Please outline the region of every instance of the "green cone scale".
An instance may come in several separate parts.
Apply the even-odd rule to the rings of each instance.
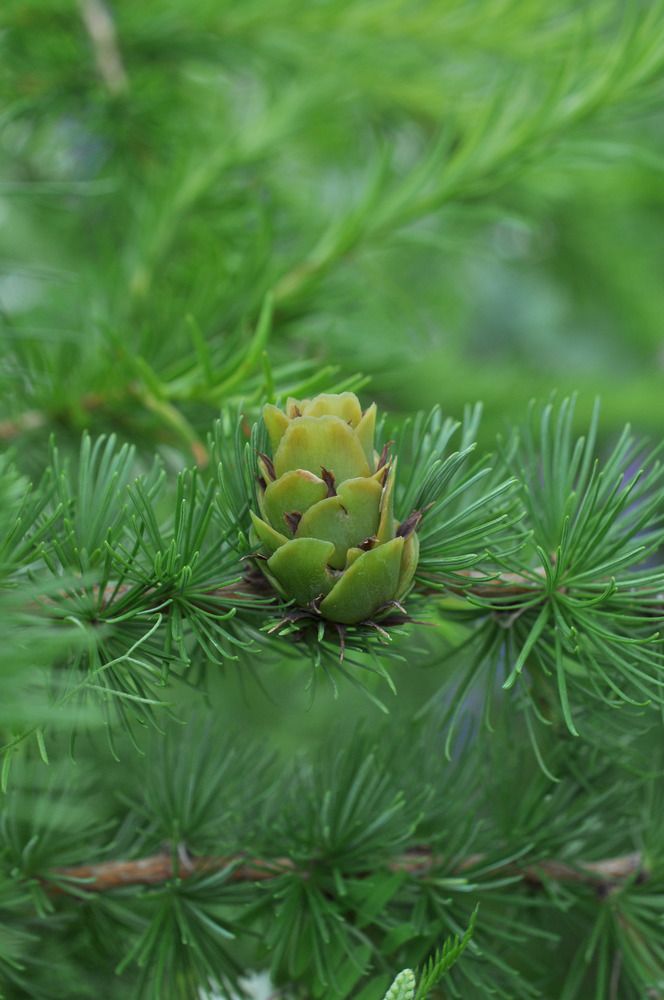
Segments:
[[[412,582],[418,560],[418,540],[410,519],[399,526],[393,514],[393,500],[396,462],[374,452],[375,403],[363,412],[356,394],[346,392],[338,394],[321,394],[310,400],[289,399],[284,411],[270,404],[264,407],[263,416],[273,456],[259,456],[260,482],[259,494],[260,516],[252,511],[253,530],[263,558],[259,562],[268,580],[282,597],[333,622],[350,625],[369,620],[405,595]]]

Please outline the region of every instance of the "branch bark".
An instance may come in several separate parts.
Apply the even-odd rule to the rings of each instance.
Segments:
[[[236,882],[252,882],[268,880],[288,872],[299,872],[306,878],[307,868],[300,868],[290,859],[285,857],[272,859],[249,858],[242,855],[217,855],[189,856],[181,846],[176,852],[164,851],[137,860],[115,860],[53,869],[45,881],[53,893],[67,893],[68,889],[98,893],[129,886],[160,884],[174,878],[185,879],[231,867],[230,880]],[[536,863],[523,865],[509,864],[502,870],[503,874],[515,874],[531,885],[540,885],[547,881],[581,884],[604,891],[613,889],[631,878],[647,878],[640,851],[591,862],[581,861],[576,865],[554,859],[546,859]],[[424,849],[410,851],[389,860],[386,866],[391,872],[404,872],[417,877],[425,877],[442,863],[442,858]],[[485,858],[476,853],[461,861],[454,869],[454,874],[463,874],[481,866]]]

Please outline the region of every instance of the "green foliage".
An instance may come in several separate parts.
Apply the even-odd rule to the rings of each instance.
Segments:
[[[245,968],[270,967],[274,984],[322,997],[380,996],[382,969],[420,966],[417,996],[434,989],[441,974],[449,996],[535,997],[539,983],[568,997],[585,996],[589,982],[601,981],[617,943],[625,957],[620,976],[622,995],[631,998],[655,984],[660,959],[654,925],[662,914],[658,902],[664,876],[659,830],[662,797],[651,794],[660,779],[636,775],[580,743],[558,747],[556,763],[566,781],[555,784],[533,762],[527,746],[508,745],[499,731],[494,745],[469,745],[458,763],[443,765],[435,751],[445,730],[391,719],[370,734],[339,724],[318,752],[304,747],[294,758],[270,755],[263,746],[192,716],[188,727],[176,724],[142,742],[143,757],[123,745],[123,763],[110,767],[103,741],[88,742],[74,772],[25,759],[14,769],[12,787],[3,798],[0,863],[4,924],[13,930],[2,939],[8,997],[23,997],[21,982],[32,983],[37,996],[67,996],[66,969],[53,971],[48,990],[40,985],[41,942],[66,941],[81,996],[92,995],[96,976],[109,996],[191,996],[192,984],[214,982],[220,991],[234,989]],[[157,854],[167,870],[157,885],[118,881],[103,892],[94,892],[87,876],[61,870],[81,858],[127,863]],[[573,869],[645,846],[642,875],[595,885],[592,878],[563,881],[547,865],[552,857]],[[630,818],[638,814],[652,838],[646,846]],[[568,965],[554,961],[554,955],[577,953]],[[262,874],[241,874],[261,858]],[[206,859],[207,869],[189,869],[199,859]],[[487,785],[484,774],[495,773],[498,781]],[[95,974],[85,964],[94,956]]]
[[[76,469],[54,451],[51,468],[27,497],[37,521],[6,565],[11,621],[23,640],[29,627],[46,644],[48,707],[24,702],[25,673],[7,671],[9,727],[4,770],[30,736],[46,761],[61,729],[74,733],[82,723],[105,720],[112,753],[120,759],[119,722],[140,750],[137,723],[162,728],[168,710],[182,717],[175,681],[201,683],[226,662],[250,672],[257,652],[281,671],[288,657],[300,671],[308,654],[314,667],[358,683],[361,664],[389,676],[375,651],[390,633],[389,618],[376,631],[360,625],[349,634],[349,653],[315,627],[305,636],[272,625],[289,610],[244,573],[242,554],[249,554],[249,517],[260,424],[248,440],[246,420],[228,415],[216,430],[217,477],[194,468],[179,472],[174,492],[160,467],[137,473],[130,449],[84,436]],[[230,991],[244,968],[227,941],[247,930],[246,915],[260,927],[276,982],[307,982],[312,995],[344,997],[368,974],[381,936],[387,957],[411,941],[425,946],[433,927],[459,935],[462,921],[446,915],[445,893],[497,889],[509,894],[514,875],[486,881],[487,874],[531,855],[544,817],[518,825],[519,810],[509,816],[508,852],[488,860],[484,849],[472,875],[426,879],[408,904],[414,886],[387,863],[388,879],[370,887],[366,876],[416,844],[423,815],[429,814],[428,851],[437,850],[441,831],[431,819],[433,784],[396,790],[389,773],[405,763],[421,774],[423,764],[394,742],[394,757],[379,761],[370,743],[353,734],[346,753],[296,765],[273,790],[271,803],[245,776],[273,773],[252,749],[221,742],[205,724],[193,744],[189,723],[185,751],[160,735],[146,752],[152,768],[134,793],[122,791],[135,854],[165,843],[229,857],[220,870],[139,894],[141,904],[104,917],[135,928],[118,971],[142,968],[135,982],[139,995],[160,997],[167,982],[183,997],[202,981]],[[523,709],[526,733],[547,782],[553,765],[568,771],[561,726],[573,733],[567,688],[581,697],[601,693],[585,663],[609,683],[611,707],[617,707],[621,674],[651,678],[652,691],[660,686],[658,633],[652,631],[652,617],[664,585],[661,569],[639,567],[662,543],[659,515],[663,492],[656,454],[647,455],[644,477],[628,473],[640,451],[624,436],[601,468],[593,461],[594,429],[575,445],[571,430],[571,405],[563,401],[556,414],[544,407],[537,444],[530,426],[503,447],[492,472],[481,460],[464,472],[476,419],[461,430],[462,451],[445,455],[457,426],[435,414],[405,430],[403,504],[424,503],[423,560],[412,596],[414,606],[461,618],[473,657],[442,717],[457,720],[467,691],[488,670],[503,673],[502,724],[513,727]],[[81,826],[70,840],[68,807],[46,809],[49,833],[28,836],[8,805],[3,816],[6,859],[21,879],[46,878],[44,869],[65,863],[73,847],[94,838]],[[484,943],[503,934],[489,906],[477,939],[499,996],[531,996],[531,986]],[[247,838],[258,856],[289,858],[287,867],[259,897],[232,884]],[[632,950],[629,936],[622,945],[629,982],[651,981],[659,954]],[[559,855],[574,811],[606,804],[596,797],[562,805],[561,841],[548,838],[547,850]],[[629,898],[619,917],[648,926],[660,913]],[[394,922],[380,909],[365,917],[362,902],[367,892],[404,913]],[[422,981],[431,984],[454,952],[444,952],[425,968]],[[7,510],[10,523],[27,507],[17,501],[10,473]],[[545,753],[533,734],[532,714],[550,730]],[[396,655],[404,655],[414,625],[396,630]],[[465,976],[479,994],[486,975],[471,967]],[[252,809],[264,811],[265,839],[250,818]],[[449,840],[437,865],[456,867]],[[460,811],[455,837],[471,842]],[[39,912],[52,911],[47,893],[37,892]],[[498,702],[494,683],[485,684],[485,703]],[[547,683],[557,676],[560,716]],[[586,981],[578,964],[566,990]],[[621,924],[602,916],[607,935]],[[230,444],[237,464],[222,464]],[[592,721],[592,698],[579,704]],[[58,846],[63,835],[69,849],[63,862]],[[14,602],[33,594],[31,610]],[[624,697],[629,710],[648,706]],[[448,725],[445,738],[448,749],[455,728]],[[590,725],[591,745],[603,746]],[[30,569],[30,592],[20,581]]]
[[[660,0],[379,0],[301,4],[288,0],[152,0],[7,0],[0,16],[0,668],[0,995],[8,1000],[252,998],[249,972],[265,973],[282,1000],[374,1000],[390,992],[465,1000],[641,1000],[664,996],[662,798],[664,484],[661,457],[661,271],[664,6]],[[397,519],[421,511],[418,575],[401,611],[339,630],[301,619],[253,573],[249,510],[256,509],[257,456],[266,450],[261,405],[348,389],[388,414],[377,435],[398,457]]]
[[[496,0],[385,4],[332,2],[305,12],[290,3],[198,4],[195,14],[178,0],[160,0],[147,12],[119,2],[104,43],[93,30],[95,4],[14,0],[4,10],[3,55],[2,193],[7,200],[3,326],[6,359],[0,371],[3,419],[16,420],[36,443],[54,419],[77,432],[82,425],[121,429],[143,442],[169,440],[198,454],[220,404],[234,397],[259,399],[274,386],[301,396],[312,377],[322,389],[334,379],[330,367],[354,351],[345,373],[368,365],[392,392],[420,377],[419,398],[454,398],[454,411],[475,394],[514,397],[513,367],[467,392],[458,377],[491,365],[490,337],[508,338],[502,317],[487,326],[474,353],[478,316],[465,290],[473,281],[484,310],[491,311],[490,285],[512,283],[528,298],[527,278],[514,277],[509,251],[479,279],[454,247],[496,243],[494,207],[499,202],[515,240],[533,224],[535,244],[546,243],[546,211],[556,215],[562,244],[548,273],[535,272],[563,313],[567,295],[586,305],[568,260],[576,254],[601,284],[607,303],[598,326],[613,331],[616,313],[641,312],[642,375],[649,378],[657,326],[629,288],[644,282],[658,258],[631,233],[622,232],[607,206],[635,202],[642,215],[661,208],[649,193],[662,161],[655,112],[661,91],[662,3],[596,1],[581,8],[564,0]],[[448,350],[428,367],[418,359],[431,327],[450,314],[460,320],[444,331]],[[566,386],[569,339],[557,328],[543,345]],[[608,249],[626,241],[645,266],[630,269]],[[594,190],[587,166],[600,161],[607,177]],[[594,240],[578,230],[580,213],[595,218]],[[273,373],[262,366],[265,344],[279,359]],[[657,398],[650,380],[640,412]],[[640,168],[643,195],[634,192],[633,171]],[[405,275],[414,295],[404,294],[399,279]]]
[[[415,994],[415,1000],[426,1000],[431,990],[436,986],[446,973],[460,957],[466,948],[472,937],[477,915],[477,907],[473,912],[468,928],[461,939],[457,937],[448,939],[428,960],[422,970],[417,986],[417,990]]]
[[[462,589],[470,585],[467,571],[481,567],[485,561],[494,562],[514,545],[514,523],[521,513],[508,495],[516,481],[506,476],[498,479],[485,457],[471,461],[475,448],[481,413],[481,407],[467,408],[462,423],[443,417],[439,407],[427,415],[420,413],[405,422],[402,431],[397,433],[395,451],[406,470],[404,480],[407,486],[397,498],[402,514],[414,509],[423,511],[424,517],[419,533],[421,540],[418,578],[424,586],[445,589]]]
[[[435,987],[464,951],[472,936],[477,912],[477,908],[473,913],[469,926],[461,940],[457,937],[447,939],[443,945],[430,957],[423,969],[418,982],[414,974],[410,969],[403,970],[397,977],[385,996],[384,1000],[427,1000],[431,990]]]
[[[257,456],[264,443],[262,425],[228,411],[212,438],[217,468],[180,470],[173,490],[159,462],[143,472],[130,448],[84,435],[77,463],[54,456],[41,482],[18,498],[18,473],[9,468],[6,511],[10,525],[28,509],[36,515],[18,547],[7,547],[5,586],[15,640],[32,669],[41,640],[46,656],[32,703],[24,670],[5,670],[7,729],[3,770],[8,799],[3,814],[5,875],[14,881],[16,909],[23,910],[29,884],[38,916],[48,923],[54,910],[47,886],[89,900],[108,925],[114,964],[139,996],[189,996],[196,984],[209,983],[230,995],[251,959],[246,936],[258,933],[266,950],[252,953],[259,968],[268,962],[275,983],[306,984],[311,996],[344,998],[370,986],[378,963],[423,959],[443,933],[460,937],[476,902],[489,894],[474,940],[475,958],[449,979],[450,996],[491,991],[498,997],[536,997],[537,970],[520,970],[529,935],[550,943],[559,931],[527,922],[532,901],[520,891],[540,859],[565,857],[570,822],[575,821],[574,865],[610,851],[610,839],[599,820],[630,787],[616,777],[625,766],[638,773],[640,748],[622,735],[610,780],[600,755],[611,743],[592,708],[599,697],[629,720],[642,713],[634,737],[651,739],[661,723],[647,703],[621,696],[621,675],[649,678],[653,692],[661,686],[659,634],[651,628],[664,583],[658,564],[642,568],[662,544],[659,514],[664,493],[656,452],[646,453],[643,477],[632,469],[643,450],[624,435],[601,467],[594,459],[596,421],[585,439],[573,441],[570,402],[543,409],[534,435],[535,409],[523,429],[500,447],[491,467],[483,458],[466,468],[477,429],[476,412],[460,427],[440,416],[417,417],[396,437],[404,486],[396,505],[423,504],[422,561],[407,606],[463,628],[466,659],[449,646],[445,658],[463,663],[450,677],[457,691],[450,701],[444,679],[429,708],[443,723],[391,739],[332,732],[330,753],[276,766],[250,742],[227,736],[183,710],[184,684],[215,690],[219,667],[234,666],[244,677],[269,670],[274,680],[291,664],[305,685],[307,657],[315,673],[362,685],[374,700],[374,674],[389,680],[383,645],[405,659],[419,624],[379,618],[375,626],[350,627],[343,642],[322,628],[288,621],[289,608],[246,570]],[[118,831],[105,838],[95,809],[79,824],[65,788],[38,791],[40,808],[27,817],[21,769],[12,777],[9,764],[31,760],[31,740],[42,759],[61,762],[59,733],[73,735],[103,722],[116,761],[127,755],[127,738],[148,762],[133,791],[124,779],[117,788],[124,815],[109,821]],[[643,928],[646,940],[661,913],[651,894],[642,905],[625,883],[612,901],[611,917],[594,913],[588,946],[563,984],[570,998],[586,984],[589,962],[606,978],[605,953],[594,940],[619,940],[627,984],[652,983],[660,953],[620,935],[623,920]],[[135,858],[169,844],[174,878],[119,898],[90,899],[84,883],[50,872],[86,855],[94,843],[102,859],[123,850]],[[428,754],[435,770],[469,704],[468,693],[490,671],[503,685],[483,681],[484,708],[465,728],[484,722],[503,751],[496,786],[505,778],[504,803],[481,804],[480,764],[465,743],[462,770],[452,770],[441,801],[439,776],[423,767]],[[428,990],[469,941],[465,936],[426,964],[420,979]],[[280,858],[267,883],[236,875],[244,858]],[[533,749],[533,777],[549,786],[543,811],[541,784],[526,797],[512,784]],[[568,691],[576,696],[590,742],[573,749],[563,737],[574,729]],[[211,870],[177,876],[182,853],[218,857]],[[559,891],[556,905],[584,912],[586,882]],[[513,770],[506,765],[507,735],[523,717],[523,748]],[[16,969],[16,951],[31,933],[7,940],[5,966]],[[503,829],[491,828],[517,789]],[[517,941],[517,953],[508,961],[497,944]],[[180,720],[167,738],[161,732],[169,714]],[[426,870],[418,869],[417,848],[426,843]],[[440,633],[432,651],[437,665],[445,648]],[[139,731],[148,724],[155,733],[147,747]],[[630,846],[617,827],[616,853]],[[504,926],[501,906],[520,914]],[[647,796],[652,768],[635,794]],[[610,686],[604,697],[590,667]],[[470,820],[482,815],[483,836]],[[34,651],[22,644],[34,632]]]
[[[575,439],[572,431],[573,401],[565,400],[557,407],[532,408],[529,419],[502,448],[502,460],[515,477],[523,518],[518,522],[523,542],[514,550],[495,557],[503,575],[503,586],[480,588],[468,598],[475,611],[450,605],[449,612],[474,621],[459,648],[471,649],[471,665],[450,703],[449,718],[455,720],[470,687],[481,683],[488,715],[499,678],[504,690],[514,690],[519,704],[530,718],[529,729],[535,752],[539,755],[533,724],[555,725],[558,718],[574,736],[584,724],[592,728],[596,701],[611,710],[628,705],[641,710],[662,705],[661,601],[664,579],[657,555],[664,539],[661,516],[664,488],[658,447],[651,449],[625,431],[610,454],[602,462],[595,454],[598,409],[586,437]]]

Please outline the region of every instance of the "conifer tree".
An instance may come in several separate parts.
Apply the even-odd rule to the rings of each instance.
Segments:
[[[662,335],[657,226],[661,212],[661,98],[664,79],[664,7],[661,2],[507,0],[274,2],[9,0],[2,14],[0,366],[0,997],[10,1000],[247,998],[391,1000],[457,998],[641,1000],[664,996],[664,883],[662,717],[664,706],[664,483],[661,378],[648,369]],[[563,360],[554,379],[523,364],[508,383],[484,373],[486,413],[468,391],[468,357],[442,340],[467,321],[477,258],[494,267],[543,217],[556,218],[562,246],[529,287],[542,297],[564,294],[574,317],[592,316],[612,336],[625,325],[644,370],[638,398],[577,396]],[[512,284],[508,322],[517,328],[529,288]],[[599,291],[590,308],[580,273]],[[616,220],[639,218],[636,237]]]

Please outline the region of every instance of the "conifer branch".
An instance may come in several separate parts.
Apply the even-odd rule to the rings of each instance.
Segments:
[[[268,880],[290,872],[297,872],[305,879],[308,873],[306,868],[300,868],[289,858],[262,859],[245,857],[241,855],[204,855],[191,858],[181,844],[176,852],[165,850],[144,858],[132,860],[113,860],[54,869],[50,875],[58,882],[50,887],[55,893],[66,892],[65,881],[77,883],[76,888],[98,893],[132,885],[160,884],[174,878],[184,879],[232,867],[229,879],[236,882],[252,882]],[[555,859],[546,859],[534,864],[522,865],[509,864],[503,870],[503,874],[519,876],[526,882],[536,886],[548,881],[586,885],[607,891],[635,877],[645,882],[647,878],[641,853],[637,851],[592,862],[581,861],[577,866]],[[424,877],[440,863],[440,858],[427,849],[413,849],[390,860],[386,866],[389,871]],[[455,868],[453,874],[462,874],[484,862],[484,855],[476,854],[463,859]]]
[[[448,588],[450,593],[486,600],[501,598],[531,596],[537,590],[537,582],[532,576],[510,572],[498,574],[489,579],[478,571],[463,571],[458,575],[476,581],[463,589]],[[257,585],[257,581],[252,577],[221,587],[216,587],[202,593],[199,602],[207,597],[224,600],[246,600],[252,598],[269,596],[269,590],[264,586]],[[109,583],[104,589],[103,606],[109,607],[113,601],[130,591],[130,585]],[[664,591],[649,601],[645,610],[654,615],[664,613]],[[439,588],[432,590],[430,596],[440,596],[441,592]],[[539,572],[535,569],[534,576],[540,576]]]

